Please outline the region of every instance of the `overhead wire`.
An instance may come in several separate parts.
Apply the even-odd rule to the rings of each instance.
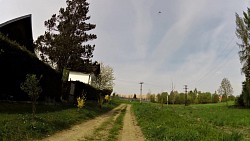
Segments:
[[[121,79],[114,79],[117,81],[123,82],[131,84],[135,85],[133,84],[139,84],[139,80],[138,82],[136,81],[127,80]],[[154,86],[156,89],[156,87],[159,88],[163,88],[164,86],[163,85],[159,85],[147,82],[142,83],[145,85],[152,86]]]
[[[233,36],[231,40],[219,51],[225,54],[224,55],[222,59],[218,61],[222,61],[216,65],[217,66],[213,67],[203,75],[197,80],[190,84],[193,85],[197,86],[197,83],[198,85],[200,81],[206,78],[213,73],[218,71],[220,69],[226,64],[229,62],[228,56],[230,57],[231,57],[233,56],[229,56],[233,51],[235,49],[236,49],[235,45],[232,45],[230,49],[230,51],[228,48],[232,43],[235,38],[235,36]],[[132,84],[139,84],[139,80],[138,82],[136,81],[126,80],[120,79],[116,79],[114,80]],[[154,84],[148,82],[144,82],[145,85],[153,86],[159,88],[163,88],[166,86]],[[227,49],[228,51],[229,52],[224,53]]]
[[[199,84],[200,81],[206,78],[213,73],[217,72],[217,71],[223,67],[224,65],[228,63],[230,59],[227,59],[230,54],[231,54],[234,49],[236,49],[235,45],[233,45],[230,50],[226,53],[223,54],[225,54],[221,60],[220,61],[222,62],[218,63],[215,67],[213,67],[208,71],[206,71],[208,72],[204,74],[206,75],[204,75],[196,81],[193,83],[190,84],[195,84],[195,85]],[[223,51],[224,52],[229,45],[231,45],[232,42],[235,37],[229,42],[231,43],[227,45],[220,51]],[[231,55],[230,57],[232,57]]]

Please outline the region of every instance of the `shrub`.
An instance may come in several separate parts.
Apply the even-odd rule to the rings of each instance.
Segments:
[[[244,106],[244,101],[242,93],[241,95],[236,97],[235,100],[235,105],[240,106]]]
[[[36,108],[35,103],[36,105],[36,100],[37,100],[39,96],[42,91],[42,87],[41,89],[39,82],[40,80],[36,78],[36,75],[34,74],[27,74],[26,79],[22,84],[21,82],[21,90],[22,90],[29,95],[32,101],[32,118],[34,122]],[[41,77],[40,78],[41,80]]]
[[[105,102],[109,103],[110,101],[110,96],[109,95],[105,95],[105,99],[104,97],[105,101]]]
[[[85,105],[86,101],[85,96],[81,96],[83,97],[78,97],[77,100],[78,105],[76,106],[80,109],[82,109]]]

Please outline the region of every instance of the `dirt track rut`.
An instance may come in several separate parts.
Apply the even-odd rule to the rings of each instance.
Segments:
[[[76,125],[71,128],[70,129],[59,132],[49,137],[42,140],[43,141],[81,141],[88,140],[88,137],[93,136],[95,137],[96,135],[95,131],[106,122],[112,118],[113,118],[117,117],[122,109],[126,108],[126,112],[123,121],[123,128],[117,138],[119,138],[116,140],[123,141],[143,141],[144,137],[141,131],[139,126],[137,126],[137,123],[134,115],[132,111],[131,110],[131,105],[129,104],[122,104],[117,107],[111,111],[105,114],[95,118],[91,120],[89,120],[78,125]],[[101,138],[96,138],[90,140],[106,140],[106,139],[105,135]],[[103,135],[104,134],[108,134],[108,130],[107,132],[106,130],[111,127],[107,127],[104,131]]]
[[[144,141],[144,138],[139,126],[138,127],[137,122],[133,113],[131,110],[131,105],[127,105],[127,108],[126,113],[124,118],[124,122],[123,129],[120,135],[119,140],[122,141]]]

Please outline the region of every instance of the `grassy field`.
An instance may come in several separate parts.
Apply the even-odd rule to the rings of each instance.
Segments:
[[[157,140],[161,141],[166,140],[181,140],[179,141],[188,140],[198,140],[196,141],[205,140],[209,141],[222,140],[226,140],[230,141],[235,140],[250,140],[250,109],[240,109],[232,107],[232,106],[228,108],[225,103],[216,104],[194,105],[187,106],[181,105],[166,105],[162,108],[160,104],[146,103],[134,103],[133,108],[139,124],[140,125],[145,136],[149,140],[155,141]]]
[[[161,108],[161,104],[149,103],[139,103],[134,101],[132,102],[124,101],[133,104],[132,108],[137,118],[139,124],[147,140],[157,141],[170,140],[209,140],[207,141],[214,140],[250,140],[250,109],[241,109],[233,107],[234,106],[227,107],[225,103],[214,104],[194,105],[187,106],[181,105],[165,105]],[[61,130],[68,128],[73,125],[92,118],[111,110],[123,101],[113,101],[112,105],[105,104],[102,110],[98,108],[97,103],[89,102],[84,109],[79,110],[74,106],[64,106],[60,105],[54,106],[37,105],[37,115],[35,124],[31,122],[31,104],[0,103],[0,141],[11,140],[30,140],[43,138]],[[122,121],[124,114],[124,109],[114,122],[114,126],[107,131],[115,134],[108,137],[108,140],[114,140],[122,127]]]
[[[37,107],[36,122],[32,123],[31,109],[31,105],[29,104],[0,103],[0,141],[19,140],[27,140],[38,139],[43,138],[61,130],[68,128],[73,125],[83,121],[89,119],[93,118],[110,110],[117,106],[119,103],[104,104],[102,111],[98,108],[97,103],[88,102],[85,108],[79,110],[74,106],[65,106],[59,105],[55,106],[55,105],[51,106],[39,105]]]

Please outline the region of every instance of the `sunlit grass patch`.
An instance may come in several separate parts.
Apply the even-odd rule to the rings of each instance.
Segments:
[[[250,113],[248,109],[249,114],[245,111],[241,109],[235,109],[229,108],[220,104],[218,105],[200,105],[202,106],[196,105],[187,106],[179,105],[166,105],[162,108],[159,104],[143,103],[141,104],[137,103],[133,105],[133,111],[134,111],[138,121],[147,140],[196,140],[241,140],[245,137],[244,133],[240,132],[233,127],[238,126],[246,126],[250,125],[246,122],[240,123],[239,122],[242,118],[246,118],[247,115],[250,121]],[[226,127],[227,131],[222,129],[221,127]],[[235,116],[240,113],[240,116]]]

